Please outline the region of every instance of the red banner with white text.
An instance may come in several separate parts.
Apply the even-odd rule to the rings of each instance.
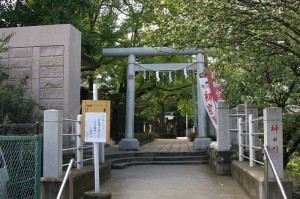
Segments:
[[[206,73],[207,78],[208,82],[212,95],[213,99],[215,103],[215,105],[218,101],[223,99],[221,85],[221,81],[218,75],[216,70],[214,69],[212,70],[207,70]]]
[[[214,101],[212,93],[209,86],[208,81],[206,77],[202,78],[199,75],[198,80],[200,84],[201,93],[204,105],[209,116],[216,130],[218,128],[216,108],[216,105]]]

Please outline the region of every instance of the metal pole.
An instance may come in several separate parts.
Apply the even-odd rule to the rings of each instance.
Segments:
[[[269,167],[268,163],[268,159],[266,154],[264,154],[264,184],[265,182],[264,187],[264,193],[265,199],[269,198],[268,197],[268,165]]]
[[[238,142],[239,150],[239,161],[244,161],[244,156],[243,158],[244,153],[244,149],[242,145],[243,143],[242,144],[243,136],[242,138],[243,133],[242,135],[243,131],[243,126],[242,122],[243,120],[244,119],[240,118],[238,120],[238,138],[239,144]]]
[[[253,143],[254,145],[253,140],[253,129],[254,131],[253,125],[254,125],[253,116],[251,113],[248,118],[249,130],[249,159],[250,167],[253,167],[254,165],[254,154]]]
[[[97,142],[95,142],[93,143],[94,147],[94,167],[95,171],[94,169],[95,177],[95,193],[100,193],[100,181],[99,164],[99,143]],[[95,84],[93,84],[93,100],[98,100],[98,92],[97,85]]]
[[[57,199],[61,199],[60,198],[62,194],[62,190],[63,192],[64,187],[69,175],[70,175],[72,166],[74,162],[74,159],[71,159],[71,160],[68,167],[65,175],[61,186],[59,192],[57,196]]]
[[[125,137],[128,139],[133,139],[134,137],[134,114],[135,94],[135,66],[134,68],[135,62],[135,55],[131,54],[128,58],[127,80],[127,85],[126,104],[126,114],[125,133]]]
[[[199,138],[206,138],[207,136],[207,118],[205,106],[203,102],[202,96],[201,93],[200,83],[201,82],[197,81],[197,93],[198,111],[198,130]],[[198,53],[196,57],[197,78],[198,81],[199,76],[203,73],[205,68],[204,61],[204,56],[202,53]]]
[[[77,159],[77,169],[82,169],[83,167],[83,144],[80,136],[81,134],[81,127],[82,115],[78,115],[77,117],[77,121],[81,121],[76,123],[76,135],[77,133],[76,139],[77,147],[76,145],[77,151],[76,149]]]
[[[266,146],[264,144],[264,148],[265,154],[267,158],[271,168],[274,174],[276,180],[281,192],[284,199],[287,199],[287,197],[284,190],[278,175],[274,165],[268,152],[268,150]],[[264,165],[267,166],[269,165]]]
[[[35,125],[35,135],[39,135],[39,122],[36,122]]]

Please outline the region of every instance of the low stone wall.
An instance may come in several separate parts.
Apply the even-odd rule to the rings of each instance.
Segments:
[[[251,198],[258,199],[264,199],[264,168],[260,166],[256,166],[252,167],[249,166],[249,162],[244,162],[234,161],[233,160],[231,170],[232,168],[232,175],[235,180],[241,185],[250,196]],[[268,199],[279,199],[283,198],[281,195],[280,189],[275,181],[271,181],[270,183],[269,181],[268,194]],[[282,179],[281,179],[284,189],[287,195],[287,198],[292,198],[292,183],[286,178]]]
[[[231,168],[232,152],[230,151],[217,151],[217,150],[212,148],[208,148],[209,162],[210,167],[214,170],[215,170],[218,175],[224,175],[222,176],[231,175]]]
[[[72,170],[73,182],[73,197],[74,199],[78,199],[83,196],[83,194],[87,191],[94,190],[94,167],[92,166],[85,166],[84,169],[77,170],[75,169]],[[62,182],[64,178],[41,178],[41,199],[56,199],[58,193]],[[111,169],[110,164],[105,163],[107,164],[104,164],[100,165],[100,180],[101,184],[105,182],[111,178]],[[68,181],[65,186],[64,192],[63,194],[64,198],[69,198],[69,181]]]

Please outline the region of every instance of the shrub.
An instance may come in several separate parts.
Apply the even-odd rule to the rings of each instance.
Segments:
[[[172,133],[161,133],[163,134],[159,134],[159,138],[164,139],[176,139],[176,135]]]
[[[25,100],[23,99],[24,93],[24,87],[28,78],[29,77],[25,77],[17,87],[12,84],[4,73],[0,72],[0,123],[5,123],[3,122],[12,123],[24,123],[36,121],[37,117],[37,116],[34,112],[34,108],[36,104],[34,100],[28,99],[30,100]]]
[[[188,138],[190,141],[194,141],[195,137],[196,139],[197,133],[190,133],[188,134]]]
[[[297,151],[290,156],[289,161],[286,167],[285,171],[288,177],[292,182],[294,188],[298,190],[300,190],[300,159],[300,155]]]
[[[154,136],[152,133],[135,133],[134,136],[141,144],[148,142],[153,140]]]
[[[210,135],[206,137],[210,138],[212,141],[216,141],[216,135]]]

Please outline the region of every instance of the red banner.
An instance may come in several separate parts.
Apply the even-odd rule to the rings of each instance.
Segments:
[[[218,127],[216,113],[216,105],[213,99],[211,91],[209,86],[207,82],[207,77],[201,78],[199,74],[198,80],[200,84],[201,93],[204,105],[209,116],[216,130]]]
[[[218,101],[223,99],[221,85],[221,81],[216,71],[217,70],[209,71],[208,69],[206,73],[207,77],[208,83],[211,91],[214,102],[217,103]]]

